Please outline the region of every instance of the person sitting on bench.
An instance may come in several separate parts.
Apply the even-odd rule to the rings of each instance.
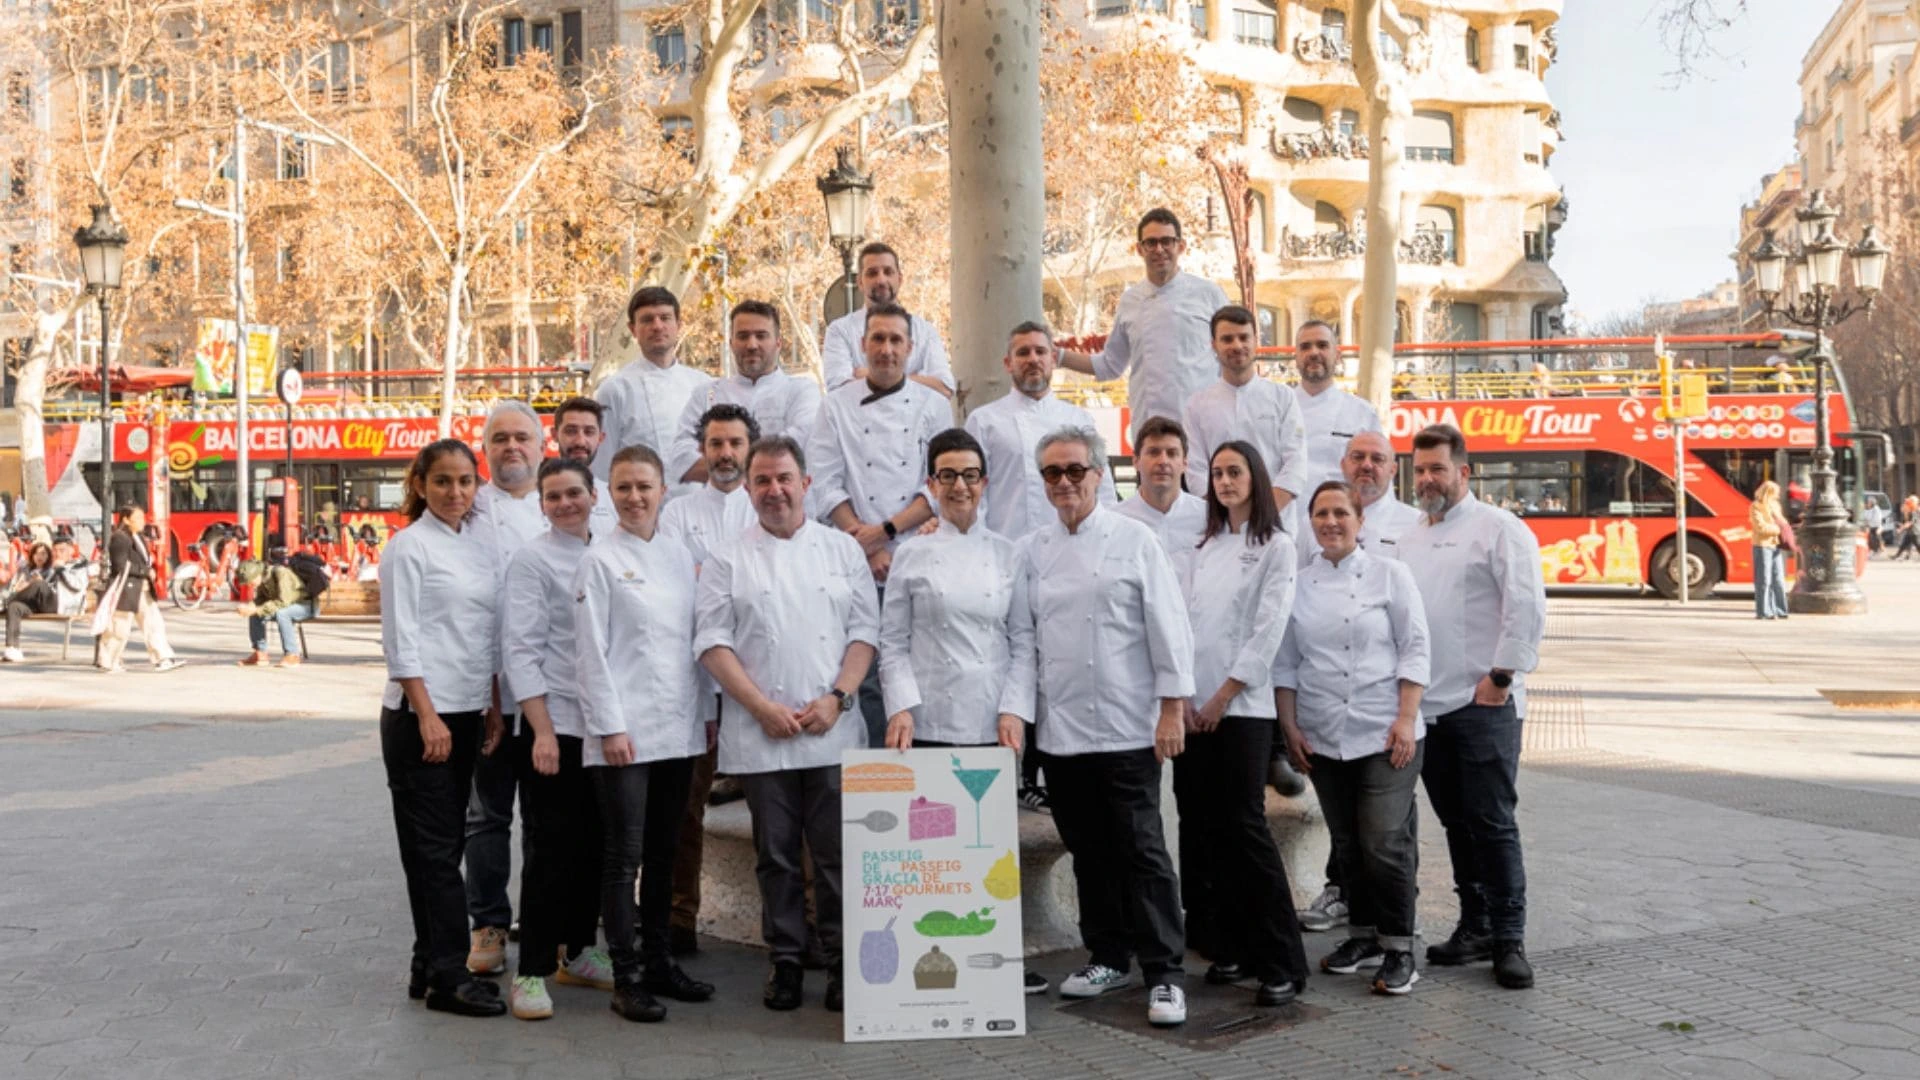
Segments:
[[[285,562],[283,549],[274,549],[266,563],[250,560],[241,564],[237,571],[239,582],[252,588],[252,601],[238,606],[238,613],[247,616],[252,652],[237,663],[241,666],[260,666],[268,662],[266,620],[273,619],[277,625],[283,654],[278,666],[285,668],[300,665],[302,657],[295,624],[314,618],[316,605],[299,576]]]
[[[33,543],[27,558],[5,591],[6,637],[4,652],[0,652],[0,659],[11,663],[24,661],[26,655],[19,649],[22,620],[33,615],[60,614],[77,615],[87,584],[86,564],[77,562],[59,563],[51,546],[45,543]]]

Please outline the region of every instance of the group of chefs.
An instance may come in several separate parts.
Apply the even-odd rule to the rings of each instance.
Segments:
[[[539,417],[521,401],[495,407],[476,453],[457,439],[426,446],[408,469],[405,514],[380,566],[387,675],[381,738],[415,932],[409,995],[450,1014],[552,1016],[549,981],[608,989],[616,1014],[645,1022],[716,992],[679,965],[697,947],[702,820],[717,773],[736,779],[751,815],[772,1010],[800,1008],[809,966],[826,970],[825,1008],[842,1009],[840,756],[848,749],[1001,745],[1022,755],[1021,805],[1051,814],[1073,863],[1086,961],[1059,981],[1061,997],[1097,997],[1144,977],[1151,1024],[1185,1023],[1184,960],[1190,948],[1210,961],[1206,982],[1247,986],[1261,1007],[1293,1002],[1310,975],[1300,929],[1344,916],[1348,935],[1318,965],[1395,996],[1415,985],[1416,778],[1445,828],[1461,918],[1426,964],[1491,963],[1500,986],[1533,985],[1524,947],[1525,880],[1514,810],[1524,688],[1544,627],[1538,545],[1518,518],[1474,499],[1464,437],[1441,425],[1413,437],[1413,506],[1395,498],[1396,458],[1371,405],[1334,385],[1340,345],[1332,325],[1307,321],[1295,332],[1296,389],[1256,373],[1256,317],[1178,265],[1186,247],[1176,216],[1156,208],[1136,230],[1146,278],[1127,289],[1100,353],[1067,351],[1036,321],[1011,328],[1004,361],[1012,390],[953,426],[953,375],[935,326],[900,306],[902,257],[878,242],[858,254],[864,306],[827,326],[820,383],[784,372],[780,310],[748,299],[728,313],[732,375],[716,379],[681,363],[678,298],[654,286],[635,292],[626,315],[641,356],[552,416],[553,458]],[[1266,819],[1267,783],[1292,771],[1313,783],[1332,837],[1327,891],[1300,913]],[[1087,412],[1052,394],[1055,366],[1128,381],[1138,492],[1117,502],[1105,443]],[[1171,761],[1179,827],[1171,852],[1160,822],[1161,770]],[[515,800],[524,833],[517,924],[508,891]],[[517,925],[518,965],[504,997],[495,982]],[[1028,993],[1052,989],[1029,968]]]

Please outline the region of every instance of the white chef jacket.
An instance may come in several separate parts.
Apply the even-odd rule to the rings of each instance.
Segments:
[[[1299,574],[1291,617],[1273,672],[1273,685],[1296,689],[1296,721],[1314,752],[1338,760],[1354,760],[1385,752],[1389,729],[1398,716],[1400,680],[1427,685],[1430,672],[1430,640],[1421,595],[1406,564],[1356,549],[1336,566],[1318,553]],[[1425,717],[1415,718],[1415,740],[1425,735]]]
[[[657,526],[660,532],[670,535],[687,547],[697,567],[704,565],[713,549],[737,536],[757,520],[744,484],[730,492],[722,492],[703,484],[685,496],[668,501],[660,512]]]
[[[878,647],[878,600],[871,574],[859,544],[846,534],[814,522],[805,522],[791,538],[781,540],[755,522],[730,545],[711,553],[698,578],[695,657],[720,646],[730,648],[761,693],[781,705],[798,709],[830,691],[850,645],[859,641]],[[867,730],[857,711],[844,713],[825,735],[800,734],[781,740],[770,739],[753,716],[731,697],[723,697],[719,741],[719,770],[735,775],[839,765],[843,750],[867,748]]]
[[[603,428],[607,437],[592,460],[593,475],[602,482],[608,481],[612,455],[631,445],[646,445],[666,460],[673,449],[678,423],[688,401],[714,381],[714,376],[676,361],[663,369],[642,357],[625,365],[601,383],[594,396],[605,409]],[[667,478],[671,488],[678,476]]]
[[[850,502],[853,513],[862,523],[877,524],[905,509],[918,496],[926,497],[926,446],[934,435],[953,426],[951,405],[943,395],[919,383],[904,379],[897,388],[877,397],[866,380],[847,383],[828,394],[805,451],[812,484],[810,499],[824,517],[843,502]]]
[[[1204,499],[1184,491],[1177,494],[1172,507],[1164,514],[1154,507],[1139,493],[1113,507],[1114,511],[1148,526],[1170,557],[1192,550],[1205,530],[1207,508]],[[1048,518],[1049,522],[1057,524],[1057,513]]]
[[[1228,300],[1221,288],[1209,280],[1181,271],[1161,287],[1144,280],[1129,287],[1120,298],[1111,330],[1103,350],[1091,358],[1095,376],[1106,381],[1127,374],[1131,429],[1136,431],[1152,415],[1178,419],[1191,395],[1217,374],[1217,361],[1212,350],[1210,319]]]
[[[475,496],[473,517],[468,527],[487,544],[491,552],[488,564],[494,573],[496,586],[501,594],[505,595],[507,570],[514,555],[534,538],[548,530],[548,524],[542,512],[537,485],[523,496],[515,497],[490,481],[480,487]],[[500,675],[500,699],[504,713],[517,714],[518,696],[503,669],[495,673]],[[507,614],[503,609],[499,625],[502,635],[495,647],[503,658],[505,652],[504,633]],[[519,732],[516,719],[514,733]]]
[[[383,651],[389,680],[381,698],[387,708],[400,709],[404,697],[398,679],[421,677],[436,711],[448,713],[483,710],[491,706],[492,679],[498,667],[500,586],[491,564],[494,554],[471,519],[457,532],[430,512],[394,534],[383,549],[379,570]]]
[[[834,320],[825,330],[822,346],[823,379],[829,393],[852,380],[854,369],[866,367],[863,344],[866,312],[864,306]],[[919,315],[910,313],[911,333],[911,348],[905,364],[906,376],[923,375],[938,378],[951,392],[956,386],[947,352],[937,327]]]
[[[605,766],[603,737],[626,732],[633,744],[636,763],[692,757],[706,752],[705,728],[698,715],[699,670],[693,649],[695,582],[693,558],[682,543],[658,530],[650,542],[622,528],[593,544],[580,561],[567,601],[575,604],[575,677],[584,719],[583,765]]]
[[[708,409],[717,404],[741,404],[755,419],[763,437],[785,435],[804,447],[816,423],[822,398],[819,386],[812,379],[793,376],[777,368],[755,382],[739,374],[711,381],[689,397],[682,412],[671,453],[662,455],[670,474],[670,482],[675,482],[700,460],[699,421]]]
[[[882,604],[880,676],[887,716],[918,707],[915,738],[966,745],[996,743],[998,714],[1005,713],[1032,720],[1034,689],[1033,626],[1016,544],[978,522],[965,534],[943,519],[934,534],[915,537],[897,550]]]
[[[1050,392],[1037,400],[1015,390],[973,411],[963,425],[983,446],[988,478],[981,510],[987,526],[1001,535],[1018,541],[1058,515],[1047,496],[1034,456],[1041,437],[1068,426],[1096,430],[1094,420],[1086,410],[1057,398]],[[1110,508],[1118,502],[1110,467],[1102,471],[1098,500]]]
[[[1199,710],[1228,679],[1240,680],[1246,688],[1227,705],[1224,716],[1274,719],[1276,715],[1271,688],[1271,673],[1291,609],[1297,558],[1292,540],[1277,530],[1265,544],[1252,544],[1244,531],[1220,533],[1176,560],[1195,643],[1193,707]]]
[[[1495,667],[1514,671],[1511,694],[1518,715],[1525,716],[1524,674],[1537,666],[1539,645],[1544,633],[1545,599],[1539,544],[1530,529],[1516,515],[1481,502],[1469,492],[1438,524],[1423,519],[1399,539],[1400,557],[1411,569],[1421,592],[1432,637],[1432,678],[1422,702],[1422,712],[1431,719],[1470,705],[1477,681]]]
[[[1419,522],[1421,514],[1389,493],[1364,508],[1360,531],[1356,541],[1358,546],[1379,557],[1400,559],[1400,539],[1406,531]],[[1303,516],[1299,560],[1303,567],[1321,553],[1320,545],[1313,534],[1311,521]]]
[[[1305,487],[1298,495],[1303,500],[1322,482],[1344,479],[1340,465],[1350,438],[1362,432],[1382,432],[1379,415],[1370,402],[1332,384],[1319,394],[1310,394],[1298,385],[1292,389],[1306,432],[1306,452]]]
[[[508,568],[503,619],[503,670],[518,694],[515,703],[544,695],[554,733],[578,738],[585,734],[574,670],[574,579],[589,544],[565,532],[551,529],[531,540],[514,555]]]
[[[1189,440],[1187,483],[1189,492],[1199,496],[1208,490],[1211,454],[1223,443],[1238,439],[1249,443],[1259,452],[1273,486],[1293,493],[1297,500],[1303,500],[1312,492],[1307,483],[1306,430],[1291,389],[1257,376],[1242,387],[1217,379],[1194,394],[1185,407],[1183,422]]]
[[[1153,746],[1161,699],[1184,699],[1194,694],[1193,639],[1174,567],[1149,528],[1116,512],[1097,507],[1072,534],[1056,519],[1023,541],[1023,570],[1035,628],[1039,690],[1048,708],[1037,721],[1037,744],[1047,754],[1070,755],[1138,749]]]

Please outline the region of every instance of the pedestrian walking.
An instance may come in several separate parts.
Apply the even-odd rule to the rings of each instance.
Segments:
[[[112,612],[100,642],[98,668],[107,673],[124,673],[123,655],[134,625],[137,621],[154,670],[166,673],[183,666],[168,642],[164,617],[160,609],[152,561],[142,534],[146,524],[145,510],[135,504],[121,506],[117,526],[108,537],[106,569],[107,592],[100,602]]]

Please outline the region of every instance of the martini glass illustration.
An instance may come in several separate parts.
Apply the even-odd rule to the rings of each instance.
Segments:
[[[960,759],[956,756],[952,756],[953,774],[975,803],[976,817],[976,843],[967,847],[972,848],[984,848],[988,846],[981,842],[982,831],[980,805],[981,801],[1001,771],[997,768],[989,769],[970,769],[961,767]]]

